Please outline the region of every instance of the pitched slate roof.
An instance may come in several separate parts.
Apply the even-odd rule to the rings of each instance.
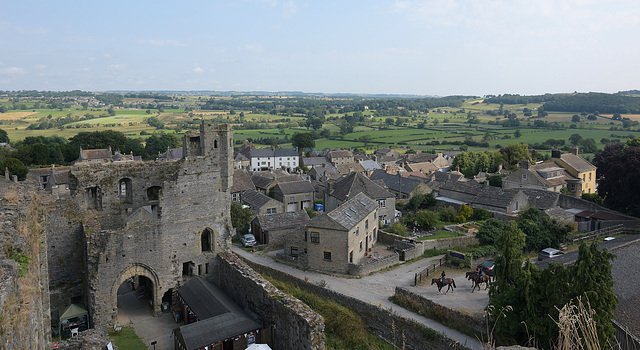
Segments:
[[[364,160],[359,162],[359,164],[367,171],[371,171],[379,169],[383,169],[382,168],[376,161],[372,160]]]
[[[157,159],[166,160],[177,160],[182,159],[183,155],[183,148],[169,148],[166,152],[159,155]]]
[[[316,166],[324,164],[330,164],[331,162],[325,157],[303,157],[302,160],[302,164],[305,166],[309,167]]]
[[[568,165],[574,169],[579,172],[583,172],[596,170],[596,167],[581,157],[572,153],[566,153],[561,155],[561,159]]]
[[[539,209],[544,210],[558,206],[558,201],[561,193],[545,190],[529,189],[523,188],[522,191],[529,199],[529,203],[530,205]]]
[[[209,282],[199,277],[194,277],[178,290],[179,295],[198,317],[200,321],[179,327],[179,329],[187,349],[191,350],[199,349],[211,344],[217,343],[245,333],[262,329],[262,324],[250,318],[218,288]]]
[[[349,231],[359,223],[373,211],[377,210],[377,202],[362,193],[359,193],[330,212],[324,215],[314,218],[305,225],[308,227],[312,227],[337,230],[342,231]]]
[[[405,166],[409,172],[419,172],[424,174],[428,174],[432,172],[438,171],[439,168],[434,165],[433,163],[429,162],[423,162],[419,163],[409,163]]]
[[[330,195],[338,199],[343,201],[359,193],[364,193],[370,198],[375,199],[390,198],[395,196],[362,174],[353,172],[340,179],[337,180],[332,191],[331,191]]]
[[[297,181],[295,182],[280,183],[275,187],[279,187],[280,191],[285,195],[290,194],[314,192],[314,188],[312,184],[308,181]]]
[[[403,178],[400,180],[398,175],[389,174],[382,170],[375,170],[372,174],[370,178],[372,180],[382,180],[389,189],[405,194],[409,194],[422,182],[414,179],[408,178]]]
[[[440,191],[445,190],[452,192],[454,192],[453,199],[464,201],[472,205],[477,204],[494,207],[506,208],[517,194],[522,191],[521,189],[503,189],[498,187],[486,186],[480,185],[474,182],[470,182],[448,181],[440,187]]]
[[[293,148],[279,148],[275,149],[271,148],[267,148],[263,149],[248,149],[248,157],[252,158],[261,157],[286,157],[288,156],[293,157],[298,156],[297,150]]]
[[[306,211],[300,209],[300,211],[261,215],[257,216],[256,218],[262,230],[265,231],[276,229],[285,229],[289,228],[294,229],[302,226],[306,223],[310,221],[310,219]]]
[[[272,175],[271,177],[260,175],[253,174],[252,176],[251,174],[251,180],[254,184],[256,188],[260,188],[265,189],[275,181],[275,179]]]
[[[361,164],[353,162],[353,163],[340,164],[336,166],[336,167],[341,174],[347,174],[351,172],[364,172],[365,170]]]
[[[178,293],[185,303],[190,307],[200,320],[202,320],[230,312],[230,310],[221,301],[214,297],[211,296],[218,292],[214,290],[215,287],[210,283],[200,278],[192,278],[179,289]]]
[[[271,201],[275,199],[269,197],[261,193],[251,189],[243,192],[242,197],[242,202],[248,205],[255,210],[259,210],[263,206]]]
[[[437,158],[438,156],[437,154],[423,153],[419,153],[421,154],[416,154],[412,156],[408,156],[407,158],[407,162],[410,163],[419,163],[430,162]]]
[[[329,158],[337,158],[352,157],[353,155],[350,151],[346,150],[333,150],[328,153]]]
[[[248,173],[242,170],[235,170],[233,174],[233,184],[230,191],[233,193],[240,192],[248,190],[255,190],[255,186],[252,181]]]
[[[317,177],[318,178],[325,175],[328,177],[332,175],[339,174],[338,169],[334,166],[331,164],[327,164],[325,165],[320,165],[315,167],[309,171],[309,175],[313,175]]]

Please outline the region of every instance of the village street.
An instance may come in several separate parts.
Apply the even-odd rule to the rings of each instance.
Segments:
[[[384,308],[404,317],[412,319],[430,328],[442,333],[448,337],[472,349],[479,349],[483,346],[477,339],[473,339],[455,330],[446,327],[437,322],[402,308],[387,299],[394,294],[395,286],[402,286],[431,300],[440,304],[474,316],[482,316],[484,307],[488,304],[488,291],[484,290],[471,292],[471,282],[465,279],[463,274],[446,274],[456,281],[457,289],[445,295],[439,294],[435,285],[427,285],[423,287],[411,287],[415,274],[431,264],[440,257],[424,259],[408,264],[404,264],[393,269],[365,276],[361,278],[330,275],[309,271],[303,271],[275,261],[273,257],[261,252],[250,253],[234,245],[233,252],[252,262],[281,271],[301,279],[308,278],[310,282],[318,283],[325,282],[327,288],[345,295],[376,305],[380,305]]]

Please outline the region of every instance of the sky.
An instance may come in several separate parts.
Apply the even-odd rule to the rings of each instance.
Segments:
[[[307,1],[253,0],[213,1],[189,0],[179,1],[111,0],[107,1],[25,0],[4,2],[0,14],[0,90],[82,90],[89,91],[132,90],[299,91],[310,93],[406,94],[437,96],[517,93],[525,95],[562,92],[613,92],[640,88],[640,2],[636,0],[429,0],[385,1],[377,0]]]

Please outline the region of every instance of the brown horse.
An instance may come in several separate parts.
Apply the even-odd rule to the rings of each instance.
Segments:
[[[448,287],[446,291],[443,293],[445,294],[450,290],[454,291],[453,290],[453,288],[457,288],[455,284],[455,281],[451,278],[445,278],[444,284],[440,278],[433,278],[432,281],[431,285],[436,284],[438,288],[438,292],[441,293],[441,289],[446,285]]]
[[[472,293],[473,293],[476,287],[480,290],[480,284],[485,283],[486,287],[485,286],[485,290],[488,289],[491,277],[485,274],[481,277],[475,272],[466,272],[465,277],[466,275],[467,279],[472,281],[473,282],[473,286]]]

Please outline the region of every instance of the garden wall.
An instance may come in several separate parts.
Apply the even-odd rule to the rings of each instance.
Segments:
[[[434,240],[426,240],[421,242],[424,244],[424,250],[433,249],[447,249],[460,246],[476,245],[479,244],[479,240],[474,236],[462,236],[460,237],[456,237],[442,238]]]
[[[282,272],[260,265],[249,262],[256,271],[270,275],[304,289],[322,297],[335,302],[357,313],[366,323],[372,333],[389,343],[393,343],[394,339],[396,344],[400,344],[403,333],[406,339],[405,349],[411,350],[432,349],[467,349],[466,347],[450,339],[445,338],[433,331],[425,331],[425,327],[412,320],[401,317],[379,307],[341,294],[302,280]]]
[[[379,258],[375,258],[369,259],[366,263],[358,264],[348,264],[348,272],[352,275],[363,276],[392,266],[400,263],[399,257],[398,253],[394,252],[393,254],[383,257]]]
[[[394,297],[400,300],[408,302],[416,308],[422,310],[426,310],[426,314],[432,314],[436,316],[436,321],[443,319],[454,320],[461,323],[475,331],[482,333],[486,331],[486,321],[483,319],[478,319],[462,313],[456,310],[450,309],[434,302],[422,296],[412,292],[402,287],[396,287]]]

